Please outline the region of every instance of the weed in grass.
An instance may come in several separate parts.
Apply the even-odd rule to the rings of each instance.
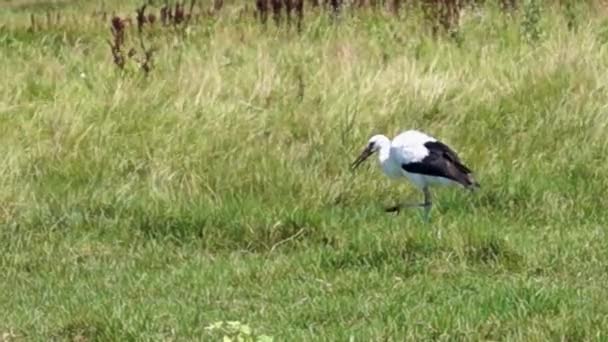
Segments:
[[[267,0],[256,0],[256,7],[257,11],[256,14],[263,25],[264,24],[265,24],[267,20],[269,11],[269,1]]]

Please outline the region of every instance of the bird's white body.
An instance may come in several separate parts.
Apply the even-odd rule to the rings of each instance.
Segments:
[[[378,136],[377,140],[380,145],[380,149],[378,155],[380,165],[385,175],[392,179],[397,180],[406,178],[419,188],[421,189],[429,185],[448,185],[454,183],[451,179],[408,172],[402,169],[402,165],[423,160],[429,153],[428,149],[424,145],[424,143],[437,141],[435,138],[419,131],[415,130],[408,130],[396,136],[392,141],[387,136]]]

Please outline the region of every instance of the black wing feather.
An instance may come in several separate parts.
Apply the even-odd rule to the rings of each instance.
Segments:
[[[418,162],[403,164],[402,167],[407,172],[446,178],[457,182],[466,187],[477,184],[470,175],[471,170],[462,163],[455,151],[454,151],[446,145],[438,141],[424,143],[424,146],[429,150],[429,154],[425,158]]]
[[[467,173],[471,173],[472,171],[462,163],[457,153],[448,146],[443,143],[439,141],[431,141],[433,142],[428,142],[423,145],[432,153],[430,154],[435,153],[442,156],[458,166],[463,172]]]

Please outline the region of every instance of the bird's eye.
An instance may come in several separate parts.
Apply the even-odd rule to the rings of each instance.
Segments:
[[[370,150],[373,150],[374,146],[374,143],[372,142],[370,142],[368,146],[369,151]]]

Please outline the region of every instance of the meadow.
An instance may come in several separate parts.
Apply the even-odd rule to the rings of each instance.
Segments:
[[[492,1],[465,7],[450,32],[433,29],[424,11],[407,1],[397,10],[343,7],[338,13],[305,3],[300,32],[283,17],[278,27],[270,16],[264,25],[255,16],[255,1],[200,2],[187,22],[161,24],[158,1],[145,9],[158,17],[138,30],[135,10],[144,3],[130,0],[104,2],[3,0],[0,4],[0,288],[0,341],[215,341],[239,336],[253,341],[552,340],[608,340],[608,220],[606,191],[608,187],[608,8],[604,3],[525,0],[510,10]],[[389,215],[382,210],[398,201],[421,200],[422,194],[408,183],[393,183],[383,177],[375,159],[354,173],[348,167],[373,133],[395,135],[405,129],[421,129],[454,147],[482,185],[475,194],[456,188],[435,189],[431,220],[425,224],[419,209]],[[112,15],[134,18],[124,29],[122,67],[113,54]]]

